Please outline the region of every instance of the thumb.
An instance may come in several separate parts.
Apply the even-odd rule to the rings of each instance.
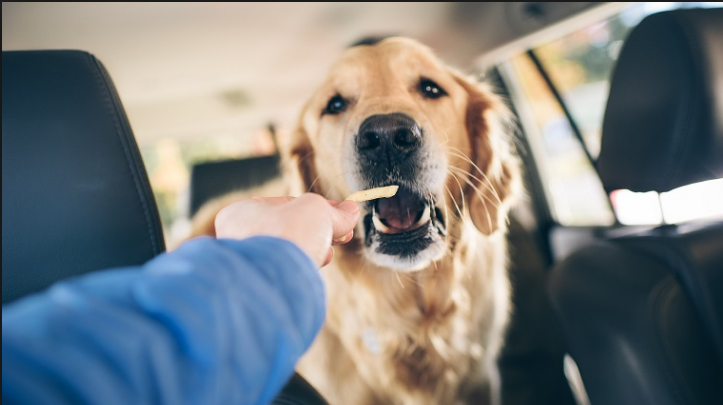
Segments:
[[[358,221],[360,214],[360,210],[357,204],[352,201],[344,201],[333,207],[331,207],[332,211],[333,240],[337,240],[352,233]]]

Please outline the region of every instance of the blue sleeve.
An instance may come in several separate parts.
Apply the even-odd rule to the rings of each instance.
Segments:
[[[205,404],[266,404],[272,400],[292,374],[297,361],[308,348],[322,325],[325,311],[324,289],[316,265],[297,246],[285,240],[269,237],[254,237],[242,241],[224,240],[203,237],[185,243],[175,251],[161,255],[143,266],[101,271],[56,284],[48,290],[2,307],[2,401],[11,404]]]

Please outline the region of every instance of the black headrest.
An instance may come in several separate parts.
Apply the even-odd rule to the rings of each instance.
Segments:
[[[202,205],[215,197],[235,191],[247,189],[261,185],[268,181],[280,176],[280,155],[268,155],[238,159],[204,162],[193,165],[191,173],[190,188],[190,215],[195,214]]]
[[[663,12],[649,16],[633,29],[623,46],[612,77],[610,92],[603,123],[601,151],[597,164],[602,181],[607,190],[626,189],[639,192],[652,191],[664,192],[684,185],[723,177],[723,8],[711,9],[683,9]]]
[[[111,267],[142,264],[166,249],[158,211],[137,145],[119,98],[105,69],[95,57],[83,51],[2,51],[2,285],[3,303],[42,289],[61,279],[95,270]]]

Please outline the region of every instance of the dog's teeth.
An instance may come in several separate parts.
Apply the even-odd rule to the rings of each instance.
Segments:
[[[382,233],[388,233],[390,230],[390,228],[384,224],[382,222],[379,218],[378,216],[374,215],[372,217],[372,221],[374,226],[376,230]]]
[[[425,224],[429,221],[431,217],[430,216],[431,211],[429,205],[426,205],[424,210],[422,214],[416,224],[420,226]]]

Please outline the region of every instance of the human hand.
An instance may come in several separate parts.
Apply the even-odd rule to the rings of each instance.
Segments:
[[[216,237],[240,239],[258,235],[264,235],[284,238],[293,242],[312,258],[321,267],[327,265],[333,257],[332,245],[345,243],[352,239],[354,228],[359,218],[359,208],[355,202],[328,200],[318,194],[307,193],[297,197],[258,197],[237,201],[228,205],[217,214],[215,221]]]

